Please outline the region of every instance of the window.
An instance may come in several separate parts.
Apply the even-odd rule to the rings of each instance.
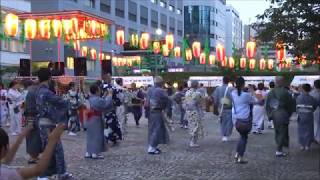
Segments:
[[[25,43],[21,44],[18,39],[13,39],[9,41],[3,40],[5,41],[1,41],[1,50],[6,51],[18,53],[28,53],[28,51],[26,47],[26,44]]]
[[[111,0],[101,0],[100,3],[100,11],[105,12],[110,14],[111,12]]]
[[[157,0],[150,0],[152,3],[157,4]]]
[[[125,4],[124,0],[119,0],[115,1],[115,7],[116,5],[115,10],[115,14],[117,17],[121,17],[124,18],[124,13],[125,15],[124,10],[125,5],[124,2]]]
[[[160,19],[161,24],[160,22],[160,28],[164,31],[166,32],[167,30],[167,16],[165,14],[161,14]]]
[[[148,8],[144,6],[140,6],[140,24],[147,25],[148,25]]]
[[[175,32],[175,28],[173,27],[169,27],[169,31],[174,34]]]
[[[154,10],[151,10],[151,27],[156,28],[158,28],[158,12]]]
[[[77,2],[77,0],[68,0],[70,1]]]
[[[181,15],[182,14],[182,10],[181,9],[177,9],[176,12],[177,14]]]
[[[95,8],[95,0],[85,0],[84,3],[85,5],[91,8]]]
[[[130,21],[136,22],[137,20],[137,3],[130,1],[129,0],[128,11],[128,17]]]
[[[90,60],[86,61],[87,69],[87,71],[91,71],[94,72],[95,70],[95,62],[97,61],[93,61]]]
[[[174,11],[174,6],[170,5],[169,4],[169,9],[170,11]]]
[[[159,3],[161,7],[165,7],[164,8],[166,7],[166,2],[165,2],[161,0],[160,1],[160,3]]]

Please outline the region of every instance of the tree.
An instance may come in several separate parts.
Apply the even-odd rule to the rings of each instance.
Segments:
[[[271,2],[272,5],[267,9],[265,11],[262,15],[258,15],[259,22],[255,23],[254,25],[258,31],[258,39],[263,42],[274,42],[274,45],[279,44],[285,44],[288,51],[295,56],[301,57],[302,55],[306,55],[308,59],[315,60],[319,57],[320,35],[320,5],[319,0],[266,0]]]

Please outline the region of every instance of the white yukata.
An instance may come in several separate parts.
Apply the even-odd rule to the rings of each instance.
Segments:
[[[10,129],[12,134],[19,134],[21,131],[21,119],[22,117],[21,106],[24,100],[24,96],[17,90],[13,89],[9,89],[8,94],[9,104],[10,122]]]
[[[253,116],[252,131],[256,133],[258,132],[262,132],[260,131],[264,129],[263,128],[264,121],[266,118],[266,113],[264,105],[264,99],[265,99],[267,94],[266,91],[261,90],[257,90],[255,93],[262,96],[263,100],[262,102],[253,106],[252,115]],[[255,97],[256,101],[259,101],[256,99]]]
[[[9,111],[6,104],[7,102],[7,90],[3,89],[1,89],[0,92],[0,126],[2,125],[4,126],[8,119],[8,115]]]

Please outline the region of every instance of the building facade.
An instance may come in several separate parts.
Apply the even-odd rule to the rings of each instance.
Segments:
[[[54,0],[31,0],[31,6],[32,12],[75,10],[81,10],[104,18],[111,21],[110,31],[111,39],[108,41],[104,41],[102,48],[104,53],[109,53],[113,55],[121,54],[123,47],[117,46],[115,42],[116,31],[120,29],[124,30],[126,42],[128,41],[131,34],[136,33],[139,35],[144,32],[149,32],[151,39],[158,38],[163,38],[168,33],[174,34],[175,40],[178,44],[182,43],[184,27],[183,26],[183,1],[179,0]],[[46,60],[57,62],[57,43],[39,42],[34,42],[32,51],[37,53],[33,54],[32,59],[36,61],[41,61]],[[99,62],[93,61],[87,61],[88,76],[99,76],[101,71]],[[60,59],[64,60],[71,55],[69,48],[65,46],[60,48]],[[81,47],[83,45],[97,49],[101,48],[101,43],[97,41],[89,41],[81,43]],[[73,70],[66,68],[66,73],[72,75]]]
[[[228,56],[232,56],[233,54],[233,50],[236,49],[241,50],[239,49],[243,48],[243,33],[242,22],[239,16],[239,14],[237,10],[235,9],[230,5],[229,4],[226,8],[226,28],[225,26],[226,32],[226,55]]]
[[[19,36],[12,38],[9,39],[11,40],[6,40],[0,39],[0,64],[1,68],[3,68],[9,66],[19,66],[20,59],[28,59],[30,58],[29,53],[28,42],[21,43],[19,40]],[[2,23],[3,22],[4,22],[5,15],[9,13],[13,13],[30,12],[31,10],[31,6],[30,2],[25,0],[21,0],[9,1],[1,0],[0,2]],[[18,33],[19,34],[20,34],[21,28],[20,26]],[[0,31],[4,32],[3,30]]]

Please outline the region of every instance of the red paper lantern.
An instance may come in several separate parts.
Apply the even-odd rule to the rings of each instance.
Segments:
[[[211,54],[209,56],[209,63],[210,65],[214,65],[215,63],[215,55]]]
[[[72,18],[71,21],[72,30],[74,33],[78,33],[79,31],[79,23],[77,18]]]
[[[249,67],[251,70],[255,69],[256,64],[256,60],[254,59],[250,59],[249,62]]]
[[[140,48],[143,49],[147,49],[149,45],[149,34],[144,32],[144,33],[141,34],[140,43]]]
[[[105,56],[104,53],[99,53],[99,59],[100,61],[105,60]]]
[[[227,58],[225,57],[219,62],[221,62],[221,66],[224,67],[228,66],[227,65]]]
[[[75,40],[73,43],[73,47],[75,51],[79,51],[80,49],[80,41],[79,40]]]
[[[125,43],[124,30],[117,30],[116,35],[116,41],[117,45],[121,46]]]
[[[139,38],[137,34],[131,34],[130,42],[131,46],[138,46],[139,42]]]
[[[246,54],[248,58],[253,58],[255,56],[256,52],[256,43],[251,41],[249,41],[248,43],[247,41],[246,48]]]
[[[261,58],[263,59],[260,59],[259,64],[259,69],[261,70],[265,70],[266,64],[266,63],[265,59]]]
[[[235,66],[235,62],[233,58],[234,57],[229,57],[228,64],[229,64],[229,68],[234,68]]]
[[[285,60],[286,64],[286,68],[291,68],[292,59],[290,58],[288,58]]]
[[[86,57],[88,52],[88,50],[87,46],[83,46],[81,49],[81,56]]]
[[[63,21],[62,19],[63,28],[65,35],[69,35],[72,34],[72,21],[68,19],[64,19]]]
[[[174,45],[174,38],[173,34],[167,34],[165,40],[166,38],[166,43],[167,45],[169,50],[173,49]]]
[[[89,24],[90,24],[90,29],[89,27],[90,31],[90,32],[92,36],[96,36],[99,35],[100,31],[100,23],[94,20],[91,20]]]
[[[274,60],[273,59],[269,59],[268,62],[268,69],[271,70],[274,68]]]
[[[192,47],[193,55],[195,58],[199,58],[201,51],[201,43],[196,41],[197,42],[193,42]]]
[[[222,45],[218,44],[216,47],[216,52],[217,58],[220,62],[221,61],[225,58],[225,49]]]
[[[5,16],[5,20],[4,31],[6,35],[11,36],[16,36],[18,32],[19,24],[19,19],[17,15],[10,13]]]
[[[240,67],[241,69],[245,69],[246,67],[246,58],[240,58]]]
[[[45,39],[50,39],[51,32],[50,31],[51,26],[50,25],[50,20],[48,19],[43,19],[45,20],[40,20],[39,23],[39,30],[40,38]]]
[[[191,61],[192,59],[192,50],[190,49],[186,49],[185,51],[186,59],[187,61]]]
[[[61,37],[62,31],[62,24],[60,20],[54,19],[53,21],[52,19],[52,23],[53,33],[56,38],[57,38]]]
[[[279,61],[282,61],[285,57],[285,48],[281,47],[282,48],[277,48],[276,51],[276,56]]]
[[[162,50],[163,56],[167,57],[168,55],[169,57],[169,50],[167,44],[163,44],[162,46]]]
[[[101,34],[103,37],[104,37],[108,31],[108,26],[106,24],[102,23],[100,24]]]
[[[160,42],[159,41],[155,41],[154,43],[153,41],[153,51],[155,54],[159,54],[161,50],[160,46]]]
[[[90,51],[90,55],[91,59],[96,60],[97,58],[97,53],[95,49],[91,49]]]
[[[25,37],[29,40],[31,40],[35,38],[37,33],[37,27],[36,29],[37,25],[36,20],[32,19],[29,19],[25,20]]]
[[[202,52],[201,54],[200,52],[200,56],[199,60],[200,64],[206,64],[206,54]]]
[[[174,48],[174,55],[177,59],[178,58],[181,56],[181,50],[179,46],[178,46]]]

